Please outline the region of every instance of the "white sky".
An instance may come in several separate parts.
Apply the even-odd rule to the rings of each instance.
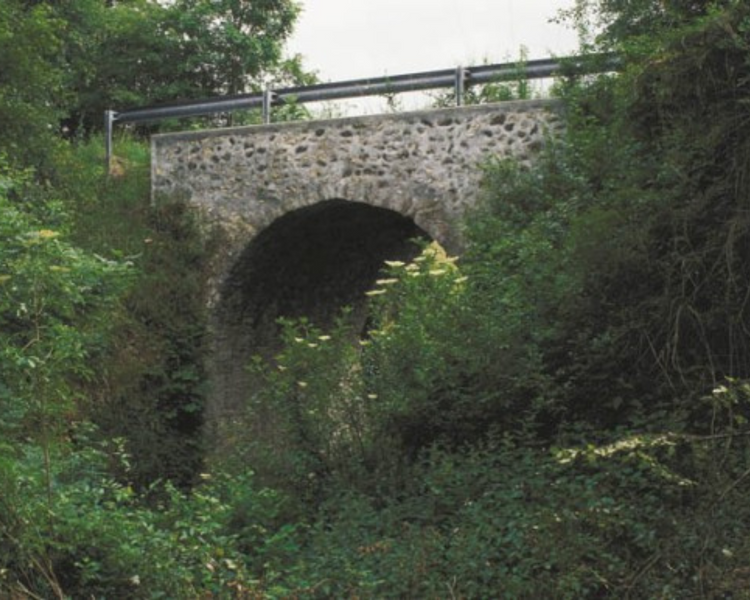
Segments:
[[[549,23],[559,9],[571,7],[575,0],[299,0],[303,10],[288,46],[289,54],[303,54],[306,69],[317,72],[321,81],[336,81],[448,68],[456,66],[515,60],[522,45],[528,48],[530,59],[572,53],[577,47],[576,33],[569,28]]]

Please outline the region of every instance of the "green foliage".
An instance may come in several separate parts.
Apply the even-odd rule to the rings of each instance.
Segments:
[[[27,2],[4,0],[0,9],[0,148],[13,158],[48,167],[50,147],[56,144],[58,131],[68,138],[80,138],[102,129],[104,111],[223,94],[239,94],[260,88],[264,84],[309,81],[311,76],[303,72],[299,57],[283,58],[282,51],[300,9],[290,0],[266,0],[262,2],[185,0],[167,3],[154,0],[131,0],[127,2],[102,2],[98,0],[65,0],[58,2]]]
[[[669,39],[672,32],[679,33],[692,26],[697,19],[710,13],[730,10],[741,5],[739,0],[577,0],[574,7],[561,11],[561,18],[575,23],[583,41],[592,46],[610,50],[627,51],[636,51],[654,47],[662,44]]]
[[[506,347],[487,355],[476,352],[477,348],[489,349],[498,338],[483,337],[468,299],[467,279],[438,246],[430,246],[412,263],[393,262],[370,293],[370,329],[365,339],[359,340],[345,316],[332,331],[324,332],[304,321],[284,323],[284,350],[275,357],[273,368],[259,357],[252,369],[257,377],[245,420],[241,420],[232,433],[232,447],[248,447],[244,461],[254,465],[264,483],[280,487],[307,503],[316,503],[331,477],[367,487],[371,472],[383,472],[383,485],[390,486],[386,472],[397,474],[405,457],[415,457],[421,449],[440,439],[455,445],[485,433],[492,424],[521,420],[504,416],[508,408],[501,395],[491,391],[493,383],[504,378],[503,364],[518,359]],[[495,363],[497,372],[488,374],[488,365]]]
[[[157,478],[171,478],[182,484],[194,478],[200,461],[197,433],[202,405],[200,364],[202,321],[197,313],[186,310],[184,322],[176,316],[174,307],[202,306],[201,290],[181,284],[169,289],[156,285],[157,272],[188,282],[202,255],[200,240],[184,210],[169,206],[150,209],[138,169],[120,181],[119,199],[110,182],[94,183],[101,174],[101,157],[83,147],[79,157],[63,156],[71,168],[60,192],[65,202],[52,202],[29,174],[4,168],[0,185],[0,399],[4,415],[0,446],[0,595],[14,597],[192,597],[203,594],[250,596],[262,576],[270,576],[274,564],[293,544],[294,528],[280,525],[272,518],[276,494],[257,491],[248,472],[228,480],[217,473],[209,485],[185,494],[170,483],[152,485],[139,493],[131,484],[143,487]],[[141,252],[126,259],[111,244],[134,250],[136,235]],[[122,222],[141,214],[140,226]],[[94,223],[98,235],[85,236],[84,231]],[[243,559],[245,548],[253,548],[253,560]],[[148,268],[147,274],[136,274],[133,264]],[[92,418],[104,424],[103,431],[91,426]],[[118,261],[103,258],[102,254],[121,255]],[[77,236],[86,248],[71,243]],[[157,245],[163,247],[150,253],[143,251]],[[127,360],[133,350],[145,352]],[[167,239],[177,247],[165,250]],[[193,295],[188,303],[181,294]]]
[[[0,176],[0,323],[0,399],[7,417],[2,425],[7,440],[37,439],[44,455],[47,482],[50,486],[50,447],[77,414],[76,397],[81,382],[93,375],[89,364],[90,348],[95,347],[106,328],[102,316],[123,286],[128,265],[87,254],[64,240],[63,232],[50,229],[24,209],[24,179],[29,176],[9,171]],[[65,215],[56,211],[55,220],[65,228]]]
[[[274,517],[277,493],[256,490],[250,473],[236,473],[230,481],[217,472],[206,485],[187,494],[175,487],[197,482],[202,453],[198,431],[202,422],[204,305],[200,273],[206,254],[203,238],[183,205],[149,203],[144,147],[122,139],[119,145],[124,173],[116,179],[104,179],[100,142],[57,155],[62,174],[57,190],[60,200],[51,200],[47,188],[34,182],[33,172],[19,172],[3,166],[0,187],[0,401],[5,416],[0,435],[0,595],[15,597],[192,597],[202,594],[247,596],[277,569],[277,562],[294,546],[295,529]],[[254,556],[242,558],[251,547]]]
[[[148,0],[112,3],[103,3],[95,0],[59,2],[55,10],[57,17],[64,23],[63,46],[67,72],[67,88],[71,92],[62,131],[68,136],[80,136],[102,129],[104,110],[162,101],[176,97],[189,85],[184,79],[184,73],[175,67],[174,40],[168,28],[166,7]]]
[[[188,495],[167,484],[157,491],[162,499],[156,506],[145,506],[135,490],[114,481],[108,473],[113,455],[121,461],[128,458],[117,450],[116,442],[103,444],[94,441],[98,436],[95,431],[75,430],[73,444],[55,465],[52,508],[45,503],[45,485],[39,476],[41,457],[32,451],[11,458],[0,454],[0,503],[3,509],[0,519],[0,595],[14,597],[93,597],[168,598],[208,595],[222,597],[251,597],[260,584],[239,548],[240,537],[232,532],[230,526],[239,490],[247,501],[256,494],[261,501],[260,506],[268,506],[272,495],[254,491],[251,475],[233,481],[231,496],[223,479],[196,489]],[[254,551],[260,556],[271,553],[281,536],[256,537]],[[246,529],[263,527],[246,514]]]
[[[290,515],[308,520],[307,543],[278,585],[289,595],[440,597],[680,597],[745,594],[748,516],[742,497],[748,483],[747,297],[748,265],[746,86],[748,81],[748,12],[743,4],[709,10],[673,7],[682,18],[652,26],[666,35],[650,42],[633,23],[626,41],[633,53],[624,74],[562,83],[568,129],[563,139],[551,140],[532,169],[505,162],[487,165],[487,203],[467,224],[467,248],[457,271],[424,256],[412,265],[393,264],[371,293],[371,331],[357,351],[335,344],[319,352],[320,332],[289,324],[285,350],[266,374],[244,426],[257,447],[251,457],[263,481],[305,499]],[[250,429],[269,425],[274,446]]]
[[[58,64],[56,58],[60,50],[59,23],[53,16],[49,6],[41,3],[29,8],[28,3],[12,0],[4,0],[0,5],[0,152],[17,167],[33,165],[44,166],[49,147],[57,143],[51,132],[61,115],[58,99],[66,94],[63,88],[63,73]]]
[[[56,167],[60,173],[56,190],[59,200],[51,201],[45,187],[34,184],[31,173],[4,179],[0,299],[2,311],[2,389],[25,386],[23,394],[41,410],[54,404],[62,426],[82,410],[87,418],[97,420],[102,435],[125,439],[127,451],[133,458],[130,472],[117,474],[126,481],[141,488],[162,477],[184,486],[196,477],[202,460],[201,429],[204,391],[205,302],[201,276],[207,259],[206,241],[185,207],[173,204],[156,207],[151,205],[148,186],[148,152],[142,145],[123,138],[118,144],[118,161],[125,173],[116,178],[105,178],[100,140],[57,154]],[[17,402],[20,392],[8,393],[8,414],[28,410]],[[39,421],[25,416],[29,426]],[[52,403],[46,399],[49,394],[59,399]]]
[[[170,10],[171,25],[178,32],[183,34],[186,41],[180,49],[181,55],[180,66],[188,73],[194,74],[205,89],[219,90],[229,94],[236,94],[245,91],[249,81],[258,78],[264,66],[278,64],[281,58],[281,44],[290,33],[299,9],[291,0],[267,0],[249,3],[238,0],[221,0],[217,2],[202,0],[178,0]]]
[[[205,272],[212,241],[202,234],[193,215],[184,204],[174,202],[152,203],[150,198],[148,149],[141,143],[125,138],[118,140],[117,164],[123,173],[107,178],[104,174],[101,140],[79,145],[75,154],[64,157],[65,174],[59,185],[66,195],[66,202],[73,207],[74,221],[71,234],[80,246],[96,254],[128,260],[137,268],[128,290],[123,290],[108,317],[112,330],[96,359],[95,374],[87,389],[92,405],[89,415],[96,421],[104,435],[124,439],[126,450],[132,458],[132,468],[120,476],[141,490],[160,478],[182,486],[190,484],[199,472],[203,454],[200,436],[205,391],[204,342],[206,327]]]
[[[74,130],[100,130],[104,109],[122,108],[216,95],[245,93],[260,86],[263,79],[294,81],[304,78],[297,58],[282,60],[282,48],[299,11],[291,0],[269,0],[262,2],[179,0],[168,4],[144,0],[106,7],[94,2],[84,10],[84,19],[78,18],[80,3],[71,4],[64,13],[72,34],[68,45],[76,62],[73,69],[78,78],[74,87],[80,91],[69,126]]]
[[[439,440],[455,445],[478,437],[499,420],[508,422],[520,420],[510,416],[510,408],[497,390],[518,355],[488,328],[485,314],[481,325],[472,301],[473,287],[472,275],[436,246],[430,246],[411,264],[394,263],[373,292],[373,328],[363,350],[362,358],[364,377],[369,390],[376,398],[372,408],[374,426],[382,439],[377,446],[395,445],[401,453],[413,456],[421,449]]]
[[[145,148],[127,139],[119,140],[116,176],[105,179],[99,145],[43,148],[41,128],[24,145],[21,128],[9,128],[2,144],[18,153],[0,163],[0,548],[0,597],[480,597],[621,598],[746,597],[748,588],[750,362],[748,286],[750,133],[747,116],[750,10],[743,2],[605,2],[596,3],[605,24],[600,44],[625,51],[623,74],[560,82],[568,132],[549,142],[532,169],[495,161],[485,167],[486,203],[465,225],[466,250],[458,262],[431,245],[411,264],[389,263],[369,294],[368,331],[353,330],[346,315],[328,332],[303,319],[283,323],[282,351],[271,362],[255,362],[247,410],[222,431],[231,452],[203,465],[199,434],[204,392],[205,272],[213,247],[185,206],[173,201],[150,203]],[[95,2],[0,5],[0,47],[27,63],[31,84],[25,97],[12,63],[1,71],[0,118],[20,114],[66,77],[79,78],[81,91],[101,74],[83,58],[109,42],[87,35],[100,27],[137,42],[138,11],[191,28],[185,47],[207,37],[211,57],[233,45],[262,62],[278,60],[272,40],[248,47],[246,23],[268,17],[268,40],[283,38],[292,18],[287,3],[179,2],[180,16],[168,7],[138,0],[106,8]],[[211,84],[228,88],[260,72],[238,55]],[[144,41],[139,53],[178,51],[168,35]],[[76,103],[64,96],[43,106],[45,119]],[[156,77],[120,89],[166,91]],[[43,157],[47,172],[10,168]],[[63,69],[49,59],[60,43],[67,51]],[[17,30],[40,42],[37,61]]]
[[[521,171],[512,165],[494,165],[488,172],[488,203],[470,225],[470,246],[463,269],[481,289],[496,290],[486,300],[509,326],[518,323],[513,345],[525,344],[538,361],[531,394],[546,397],[549,424],[582,417],[608,427],[642,411],[652,412],[659,406],[693,411],[695,397],[727,377],[747,377],[746,334],[740,331],[748,319],[745,297],[747,234],[745,173],[747,153],[741,97],[725,91],[743,89],[748,41],[739,34],[720,44],[726,31],[747,20],[745,8],[702,19],[681,30],[672,47],[656,46],[653,62],[633,66],[618,77],[566,88],[567,138],[551,144],[534,170]],[[704,75],[698,84],[693,75],[699,68]],[[710,133],[695,124],[704,123]]]
[[[567,444],[547,449],[530,447],[512,436],[497,437],[457,452],[434,447],[409,469],[412,488],[388,499],[352,492],[333,496],[309,534],[310,542],[284,580],[287,590],[317,597],[356,595],[414,597],[483,597],[487,596],[572,598],[595,597],[688,597],[707,591],[742,594],[747,582],[741,556],[746,556],[748,542],[738,533],[747,529],[748,512],[741,497],[748,484],[746,466],[726,460],[732,455],[738,458],[748,450],[746,436],[719,426],[710,437],[673,434],[615,434],[608,442]],[[714,406],[748,402],[746,384],[734,383],[718,390],[704,401]]]
[[[194,478],[200,466],[202,453],[199,433],[202,423],[205,377],[204,367],[206,314],[201,274],[205,266],[206,256],[202,238],[192,217],[182,205],[166,205],[145,212],[145,223],[150,237],[143,238],[144,252],[139,263],[144,270],[131,291],[124,299],[123,311],[118,315],[118,326],[102,377],[106,393],[101,399],[101,410],[96,420],[108,434],[126,437],[128,452],[133,455],[135,468],[128,476],[140,487],[158,478],[167,478],[179,484],[186,484]]]

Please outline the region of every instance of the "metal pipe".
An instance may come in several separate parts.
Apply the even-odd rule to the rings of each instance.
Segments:
[[[321,90],[315,88],[287,89],[277,90],[276,95],[278,99],[294,98],[300,103],[371,96],[452,87],[455,81],[454,71],[450,71],[447,75],[406,80],[386,79],[365,81],[356,83],[344,82],[337,87]]]
[[[455,94],[456,106],[461,107],[464,101],[465,86],[466,80],[466,74],[465,70],[463,66],[457,66],[455,73],[455,81],[454,85],[455,89]]]
[[[104,115],[105,139],[105,164],[106,174],[109,175],[111,171],[112,161],[113,139],[113,125],[115,118],[115,112],[112,110],[106,110]]]
[[[250,108],[257,108],[262,106],[262,96],[254,95],[242,98],[212,98],[188,104],[154,106],[128,110],[119,112],[116,121],[123,123],[145,122],[171,118],[197,116]]]
[[[273,91],[269,89],[265,89],[263,93],[262,102],[262,118],[264,124],[271,124],[271,117],[272,105],[275,99],[275,95]]]
[[[466,86],[520,78],[533,79],[550,77],[564,70],[579,73],[602,72],[617,70],[620,64],[615,55],[597,55],[584,59],[574,57],[528,61],[520,65],[516,63],[506,63],[406,74],[388,77],[319,84],[311,86],[282,88],[274,91],[268,90],[261,93],[203,99],[197,101],[131,109],[113,113],[112,122],[123,123],[147,122],[170,118],[198,116],[242,109],[262,108],[264,122],[270,122],[271,107],[290,99],[300,104],[304,103],[454,87],[457,104],[462,105]]]

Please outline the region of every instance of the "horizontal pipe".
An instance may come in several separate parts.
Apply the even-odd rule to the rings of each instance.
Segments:
[[[295,99],[299,103],[350,98],[426,90],[453,86],[455,75],[453,71],[449,75],[418,79],[402,80],[397,81],[392,79],[367,81],[362,83],[352,83],[346,82],[342,83],[336,88],[321,90],[313,88],[294,90],[280,90],[275,93],[281,102],[286,99]]]
[[[301,104],[305,103],[444,88],[454,88],[456,83],[456,69],[441,70],[367,79],[352,80],[334,83],[326,83],[309,86],[284,88],[272,91],[272,104],[276,106],[290,100]],[[496,81],[512,79],[531,79],[548,78],[562,71],[570,71],[582,73],[616,70],[620,65],[615,56],[599,56],[584,59],[573,57],[558,59],[544,59],[515,63],[505,63],[465,68],[465,86],[469,86]],[[263,108],[264,92],[226,97],[218,97],[158,106],[130,109],[114,113],[114,121],[121,123],[145,122],[173,118],[205,115],[244,109]]]
[[[254,95],[246,98],[227,99],[221,98],[211,99],[178,105],[167,105],[126,110],[116,113],[115,120],[121,123],[144,122],[172,118],[204,115],[235,110],[261,107],[263,102],[262,95]]]

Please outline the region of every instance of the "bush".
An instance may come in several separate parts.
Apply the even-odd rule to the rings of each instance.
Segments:
[[[104,171],[103,142],[94,139],[59,157],[63,174],[59,187],[73,215],[70,234],[80,246],[90,252],[132,263],[134,275],[127,290],[123,290],[110,312],[111,334],[104,340],[94,367],[96,375],[86,392],[92,401],[89,416],[96,421],[105,437],[124,438],[133,467],[123,481],[144,489],[158,479],[167,479],[184,488],[194,482],[203,461],[201,434],[205,388],[205,344],[206,322],[205,275],[211,242],[201,231],[194,215],[185,204],[173,200],[153,204],[150,197],[148,148],[143,143],[125,137],[117,141],[116,163],[121,170],[108,177]]]
[[[332,476],[352,483],[369,481],[373,472],[397,474],[404,459],[413,460],[420,450],[439,440],[456,446],[485,434],[493,425],[519,423],[525,413],[513,414],[495,386],[520,359],[513,351],[498,344],[497,329],[486,330],[470,299],[470,281],[438,247],[430,246],[411,265],[393,261],[370,293],[371,327],[363,340],[347,326],[345,316],[331,332],[324,332],[305,321],[284,323],[284,348],[270,365],[260,358],[252,367],[257,379],[246,416],[233,431],[233,442],[247,449],[246,459],[268,485],[280,485],[294,495],[313,501]]]
[[[113,454],[117,455],[117,448],[95,442],[96,431],[77,431],[74,445],[54,463],[54,488],[48,496],[42,476],[41,454],[27,447],[25,454],[1,461],[0,480],[4,508],[0,524],[0,593],[16,597],[109,597],[154,598],[195,597],[207,594],[222,597],[253,597],[263,572],[256,579],[238,545],[238,537],[229,526],[234,509],[228,502],[227,485],[221,481],[186,494],[169,484],[150,492],[162,499],[159,504],[148,506],[134,490],[115,481],[108,473]],[[232,481],[230,488],[248,498],[254,493],[250,476]],[[254,550],[259,557],[271,544],[263,540]]]

